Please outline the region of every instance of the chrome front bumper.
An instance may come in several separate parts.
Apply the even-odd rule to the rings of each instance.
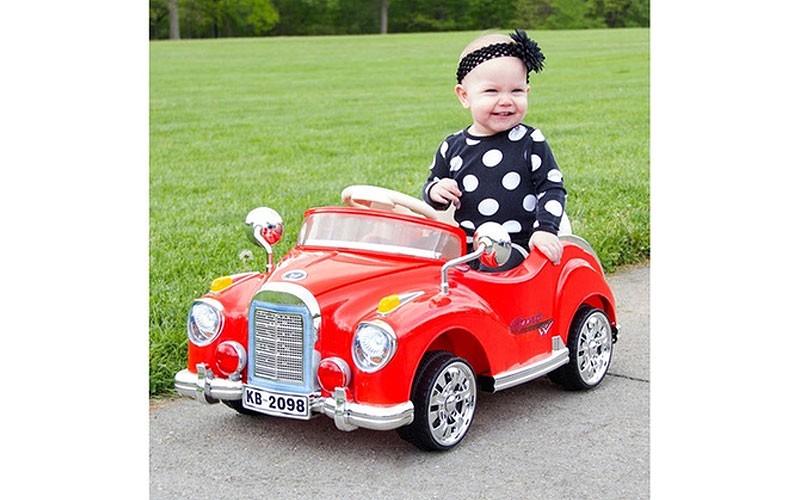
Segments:
[[[412,423],[414,416],[414,407],[411,401],[389,406],[378,406],[355,403],[347,400],[344,388],[339,387],[335,389],[333,397],[322,398],[321,413],[333,418],[338,429],[345,431],[351,431],[359,427],[377,430],[392,430]]]
[[[389,406],[379,406],[357,403],[347,400],[344,388],[337,388],[332,397],[311,396],[311,412],[319,414],[323,414],[333,419],[338,429],[345,431],[352,431],[359,427],[375,430],[392,430],[412,423],[414,416],[414,407],[411,401]],[[175,375],[175,388],[180,395],[198,400],[203,403],[212,404],[217,403],[221,400],[242,400],[243,384],[241,380],[235,381],[227,379],[216,378],[200,364],[197,375],[186,369],[182,370]]]
[[[241,400],[243,388],[241,380],[236,381],[228,379],[215,378],[212,372],[205,370],[207,369],[201,364],[197,366],[197,374],[193,373],[186,369],[182,370],[175,375],[175,388],[180,395],[196,399],[201,402],[211,404],[217,403],[221,400]]]

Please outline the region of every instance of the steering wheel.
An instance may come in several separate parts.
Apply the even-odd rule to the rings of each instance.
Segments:
[[[365,185],[353,185],[345,188],[341,194],[342,201],[348,206],[392,211],[400,213],[409,214],[436,220],[440,220],[438,212],[423,201],[403,193],[380,187]]]

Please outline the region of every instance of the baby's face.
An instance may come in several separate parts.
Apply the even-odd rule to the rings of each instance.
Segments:
[[[476,135],[486,136],[509,130],[522,122],[527,111],[527,98],[530,88],[527,82],[527,72],[524,63],[517,57],[498,57],[482,63],[465,76],[461,84],[456,86],[456,93],[463,106],[471,112],[473,123],[470,132]]]

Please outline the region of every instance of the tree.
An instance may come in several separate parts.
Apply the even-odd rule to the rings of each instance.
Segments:
[[[246,18],[247,23],[252,27],[254,34],[259,35],[265,34],[279,21],[279,14],[277,10],[269,0],[251,0],[251,7]]]
[[[649,0],[494,0],[490,2],[485,0],[150,0],[150,39],[279,35],[327,35],[381,33],[389,33],[389,12],[391,8],[391,32],[410,32],[523,28],[527,30],[649,26]]]
[[[389,0],[381,0],[380,23],[380,33],[385,35],[388,31],[388,16]]]
[[[178,0],[169,0],[169,38],[175,40],[180,39],[179,19],[178,6]]]
[[[166,5],[162,0],[150,0],[149,5],[150,36],[150,39],[157,39],[161,38],[162,28],[161,30],[164,20],[170,15]]]
[[[256,36],[268,33],[277,23],[279,19],[279,13],[270,0],[183,0],[184,9],[182,17],[185,27],[185,32],[191,36],[212,38],[238,36]]]

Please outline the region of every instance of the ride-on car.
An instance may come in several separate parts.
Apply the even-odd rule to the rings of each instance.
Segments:
[[[219,277],[212,282],[209,291],[190,305],[187,326],[189,342],[187,367],[174,376],[177,392],[205,403],[221,402],[239,412],[306,420],[322,414],[333,419],[337,428],[348,432],[357,428],[398,431],[402,438],[425,450],[447,450],[461,442],[473,422],[479,389],[493,393],[545,375],[569,390],[594,389],[607,373],[618,331],[615,302],[597,257],[588,243],[575,235],[561,235],[565,250],[558,266],[535,250],[518,267],[502,272],[482,272],[467,264],[476,260],[495,268],[506,262],[511,250],[510,236],[500,224],[488,223],[477,228],[469,251],[463,229],[437,219],[440,213],[414,197],[372,186],[350,186],[343,191],[344,206],[319,207],[306,211],[296,246],[275,264],[272,249],[283,233],[282,218],[266,206],[252,210],[245,219],[249,236],[267,251],[266,270]]]

